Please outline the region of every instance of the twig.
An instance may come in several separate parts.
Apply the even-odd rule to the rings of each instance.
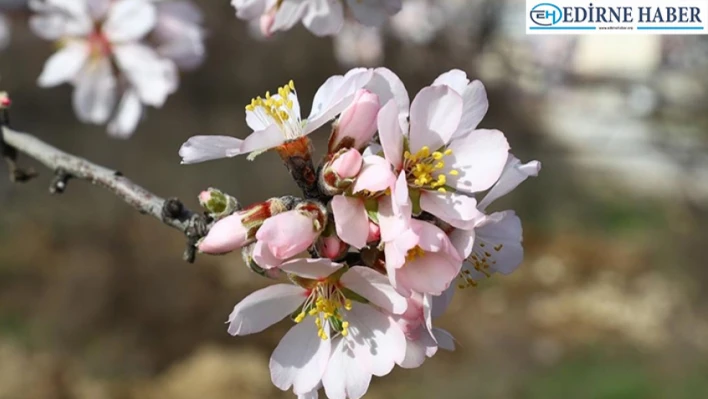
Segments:
[[[142,213],[156,218],[167,225],[183,232],[188,238],[187,247],[184,254],[184,259],[189,262],[193,262],[196,254],[195,246],[198,240],[207,234],[211,220],[204,215],[192,212],[188,209],[177,199],[164,199],[152,193],[123,176],[118,172],[90,162],[82,158],[64,152],[48,144],[29,134],[18,132],[3,126],[2,131],[4,140],[0,140],[3,149],[3,153],[11,166],[11,173],[15,174],[18,169],[15,165],[18,151],[38,161],[54,172],[55,176],[50,185],[50,192],[59,194],[64,191],[70,179],[80,179],[105,188],[112,192],[122,200]],[[13,181],[27,181],[28,179],[13,179]]]

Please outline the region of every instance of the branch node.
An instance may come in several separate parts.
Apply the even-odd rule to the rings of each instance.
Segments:
[[[162,210],[162,219],[174,219],[179,220],[182,218],[185,208],[181,201],[176,198],[170,198],[165,200]]]
[[[66,190],[69,180],[74,177],[62,168],[58,168],[55,172],[55,175],[50,184],[49,189],[50,194],[62,194]]]

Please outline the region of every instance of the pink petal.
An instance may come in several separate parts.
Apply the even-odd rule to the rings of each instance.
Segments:
[[[316,280],[325,278],[340,269],[344,265],[333,262],[329,259],[319,258],[320,259],[302,258],[283,263],[279,269],[285,272],[294,274],[300,277]]]
[[[362,168],[352,188],[353,193],[357,193],[363,190],[367,190],[371,192],[378,192],[383,191],[391,187],[396,180],[395,176],[388,161],[380,156],[372,155],[364,158]]]
[[[334,217],[337,234],[343,241],[358,249],[365,247],[369,231],[369,221],[366,209],[362,200],[358,198],[341,195],[337,195],[332,199],[331,204]]]
[[[461,96],[447,86],[430,86],[421,90],[411,104],[410,125],[410,152],[415,153],[426,145],[433,152],[448,143],[453,134],[457,129],[462,116],[463,102]]]
[[[280,266],[283,262],[283,260],[275,257],[268,247],[268,245],[262,241],[258,241],[255,245],[253,252],[253,260],[262,268],[267,269],[272,269]]]
[[[438,295],[447,289],[460,272],[462,263],[453,261],[448,257],[435,253],[427,253],[422,257],[409,261],[401,268],[397,272],[397,281],[398,285],[404,286],[413,291]]]
[[[393,319],[370,306],[358,303],[353,303],[352,309],[347,315],[347,319],[350,323],[348,341],[359,364],[366,370],[376,376],[383,376],[389,373],[396,363],[400,363],[405,356],[406,340],[404,333]]]
[[[358,150],[353,148],[340,155],[332,162],[331,167],[334,172],[339,178],[346,179],[355,177],[360,171],[362,167],[362,157]]]
[[[304,301],[306,297],[306,289],[290,284],[276,284],[254,292],[237,304],[230,315],[228,332],[232,335],[245,335],[259,332],[276,323],[295,311]]]
[[[291,328],[282,339],[272,354],[270,361],[271,378],[274,385],[282,390],[287,390],[293,387],[294,394],[304,394],[313,390],[319,383],[325,371],[331,351],[331,339],[322,340],[318,335],[318,329],[314,322],[308,320],[300,323]]]
[[[247,243],[247,236],[248,230],[243,224],[241,220],[241,215],[237,214],[233,214],[222,219],[215,223],[209,231],[206,237],[199,243],[198,248],[200,252],[212,254],[221,254],[230,252],[240,248]]]
[[[472,193],[487,190],[498,180],[507,161],[509,150],[509,145],[503,133],[497,130],[480,129],[453,140],[448,147],[452,152],[452,156],[446,157],[444,173],[454,168],[460,174],[456,176],[448,175],[448,184],[463,192]]]
[[[536,177],[540,171],[542,164],[538,161],[532,161],[525,164],[521,164],[520,160],[509,153],[508,159],[499,179],[480,202],[478,208],[481,210],[485,210],[487,206],[497,199],[509,193],[529,177]]]
[[[380,273],[372,269],[360,266],[355,266],[351,268],[341,277],[340,282],[347,288],[353,291],[367,299],[374,304],[393,314],[399,314],[404,313],[408,305],[407,300],[396,292],[389,282],[387,277]]]

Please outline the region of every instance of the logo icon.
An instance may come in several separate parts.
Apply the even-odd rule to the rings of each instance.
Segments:
[[[537,25],[542,26],[551,26],[561,21],[562,17],[562,12],[561,8],[553,4],[549,3],[540,3],[535,6],[531,9],[530,14],[531,21]]]

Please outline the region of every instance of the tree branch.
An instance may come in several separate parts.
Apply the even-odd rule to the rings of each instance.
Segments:
[[[70,179],[80,179],[108,189],[122,200],[143,214],[149,215],[184,233],[188,240],[183,258],[190,263],[194,261],[197,241],[207,234],[211,220],[207,216],[190,211],[176,198],[164,199],[152,193],[123,176],[121,173],[90,162],[82,158],[66,153],[42,141],[32,135],[15,131],[3,126],[0,141],[2,152],[10,167],[12,181],[27,181],[37,174],[20,172],[25,175],[26,179],[17,179],[19,169],[16,165],[18,151],[38,161],[53,171],[55,175],[50,186],[50,193],[63,193]]]

